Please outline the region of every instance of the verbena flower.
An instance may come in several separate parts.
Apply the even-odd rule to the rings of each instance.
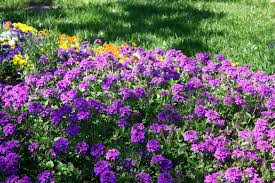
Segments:
[[[54,143],[54,147],[56,151],[62,153],[66,153],[68,151],[69,145],[70,144],[68,140],[66,138],[62,137],[58,138]]]
[[[232,168],[228,168],[225,172],[225,179],[231,182],[237,182],[235,183],[240,182],[241,182],[242,177],[243,175],[241,171],[240,172],[239,168],[235,167],[230,167]]]
[[[138,183],[151,183],[152,179],[150,175],[147,173],[139,173],[136,175],[136,179]]]
[[[107,151],[106,155],[106,159],[109,160],[113,160],[113,161],[118,159],[120,154],[120,152],[119,151],[115,149],[110,149],[112,150]]]
[[[40,172],[37,177],[37,179],[38,183],[43,183],[54,182],[54,178],[51,172],[52,171],[47,170],[43,170],[45,171]]]
[[[131,141],[132,143],[136,143],[143,142],[145,139],[145,128],[143,123],[137,123],[139,124],[135,124],[131,129]]]
[[[28,147],[29,152],[32,153],[33,153],[38,150],[40,146],[39,145],[37,142],[32,142]]]
[[[105,154],[106,149],[104,145],[102,144],[96,144],[92,146],[90,153],[90,155],[97,158],[103,155],[104,154]]]
[[[6,124],[3,128],[3,132],[5,136],[11,136],[15,134],[17,130],[15,125],[11,123]]]
[[[189,131],[184,132],[183,136],[185,141],[193,143],[194,142],[198,139],[198,133],[197,132],[193,130],[189,130]]]
[[[112,171],[106,170],[100,174],[100,183],[116,183],[116,176],[114,172]]]
[[[149,140],[146,145],[147,151],[150,152],[156,152],[160,150],[160,144],[158,140]]]
[[[89,148],[89,144],[83,141],[78,143],[77,143],[75,147],[77,153],[81,154],[85,154],[88,150]]]
[[[173,180],[172,176],[168,173],[161,173],[158,178],[157,181],[157,183],[172,183],[173,181]]]
[[[102,160],[98,161],[98,162],[94,164],[94,172],[96,175],[100,175],[102,173],[107,170],[110,170],[110,165],[107,161],[103,160]]]

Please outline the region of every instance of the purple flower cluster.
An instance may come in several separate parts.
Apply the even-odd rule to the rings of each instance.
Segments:
[[[14,86],[0,84],[0,176],[7,182],[29,182],[37,180],[42,183],[59,181],[64,182],[73,179],[77,182],[98,181],[103,183],[126,182],[152,183],[193,182],[204,179],[204,183],[229,182],[272,182],[274,177],[275,133],[274,127],[275,107],[275,99],[274,75],[267,75],[261,71],[254,73],[244,66],[236,67],[222,55],[216,55],[217,62],[211,59],[210,54],[201,53],[192,58],[186,57],[182,52],[175,50],[144,50],[139,47],[123,46],[116,51],[104,52],[99,51],[102,47],[98,39],[93,48],[85,41],[79,48],[59,49],[55,69],[45,70],[26,77],[25,81]],[[39,62],[44,63],[49,59],[41,56]]]
[[[69,146],[69,142],[66,138],[62,137],[58,138],[54,143],[54,149],[59,153],[66,153],[68,150]]]
[[[145,127],[143,123],[138,123],[134,125],[133,126],[131,129],[131,142],[134,143],[139,143],[144,141],[145,139]]]

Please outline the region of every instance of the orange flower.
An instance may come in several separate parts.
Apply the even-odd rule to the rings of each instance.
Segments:
[[[75,42],[74,41],[73,37],[68,37],[67,40],[69,43]]]
[[[6,23],[5,21],[4,27],[5,29],[9,29],[12,24],[12,22],[11,21],[7,21]]]

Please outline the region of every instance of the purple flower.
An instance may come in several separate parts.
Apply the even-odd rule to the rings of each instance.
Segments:
[[[248,150],[244,151],[244,157],[249,160],[254,160],[258,159],[258,155],[257,152],[256,152],[252,150]]]
[[[240,172],[239,168],[235,167],[230,167],[232,168],[228,168],[225,172],[225,179],[229,181],[229,182],[233,182],[236,183],[241,182],[242,176],[243,175],[241,171]]]
[[[152,181],[152,180],[151,176],[147,173],[139,173],[136,175],[136,179],[138,183],[151,183]]]
[[[109,170],[106,170],[100,174],[100,183],[116,183],[116,176],[114,172]]]
[[[18,183],[18,182],[20,178],[18,176],[12,175],[10,176],[9,176],[5,182],[6,183]]]
[[[204,117],[206,110],[206,108],[204,106],[200,105],[196,107],[194,111],[195,114],[200,118]]]
[[[184,86],[180,84],[176,84],[171,87],[172,92],[177,93],[181,92],[184,88]]]
[[[269,129],[267,136],[268,136],[270,141],[275,141],[275,129],[271,129],[270,131]]]
[[[134,125],[133,126],[131,129],[131,142],[134,143],[139,143],[144,141],[145,139],[145,125],[144,127],[143,123],[138,123]]]
[[[154,152],[152,153],[159,151],[160,149],[160,142],[159,144],[158,140],[149,140],[146,145],[147,151],[150,152]]]
[[[98,161],[98,162],[94,164],[94,173],[97,175],[99,175],[106,170],[110,170],[110,165],[107,161],[103,160],[102,160]]]
[[[121,107],[119,110],[120,115],[121,117],[130,116],[132,113],[132,111],[130,107],[128,106],[124,106],[126,107]]]
[[[120,51],[119,49],[119,54],[126,57],[130,57],[132,54],[133,48],[132,47],[127,45],[128,46],[121,46]]]
[[[78,120],[82,121],[83,120],[84,121],[89,119],[91,115],[92,114],[88,111],[81,111],[77,113],[76,116]]]
[[[128,121],[124,118],[120,119],[117,123],[118,127],[128,127],[129,125]]]
[[[214,121],[220,118],[220,117],[219,113],[215,110],[208,110],[207,112],[206,110],[205,117],[206,117],[208,121]]]
[[[197,132],[193,130],[189,130],[189,131],[184,132],[183,136],[185,141],[193,143],[198,139],[198,133]]]
[[[96,158],[98,158],[105,153],[106,149],[104,145],[102,144],[96,144],[92,146],[90,153],[90,155]]]
[[[125,158],[124,160],[124,164],[122,164],[126,167],[135,167],[136,165],[136,161],[131,158]]]
[[[171,160],[165,158],[164,160],[161,160],[159,164],[160,164],[160,172],[162,173],[170,171],[172,168],[173,164]]]
[[[233,96],[226,96],[225,98],[224,96],[223,103],[226,107],[227,106],[230,105],[234,103],[235,99]]]
[[[90,85],[88,84],[90,83],[84,81],[79,84],[79,88],[84,90],[84,91],[88,89]]]
[[[62,115],[59,110],[53,110],[50,114],[50,120],[52,125],[56,125],[61,123],[62,117]]]
[[[226,160],[227,159],[230,157],[230,152],[227,148],[223,147],[221,147],[217,149],[214,154],[214,157],[221,162],[224,163]]]
[[[218,178],[220,175],[220,173],[218,172],[214,172],[216,173],[208,174],[209,175],[205,176],[204,181],[204,183],[218,183]]]
[[[235,101],[236,105],[243,106],[245,105],[246,101],[239,96],[235,96]]]
[[[6,124],[3,128],[3,132],[5,136],[11,136],[15,134],[17,130],[14,124],[10,123]]]
[[[154,155],[151,159],[151,164],[155,164],[159,163],[164,160],[167,159],[161,154],[157,154],[159,155]]]
[[[123,100],[128,100],[126,99],[134,98],[134,94],[132,90],[129,88],[121,88],[120,91],[120,95],[122,96]]]
[[[217,54],[215,58],[220,61],[225,60],[226,59],[224,54],[218,54],[218,56]]]
[[[50,183],[54,182],[54,178],[52,174],[49,170],[45,170],[39,173],[37,178],[38,182],[39,183]]]
[[[157,123],[153,124],[150,126],[150,131],[151,133],[155,133],[160,134],[162,132],[168,132],[172,131],[172,128],[169,126],[165,124],[155,124]]]
[[[48,57],[45,55],[41,55],[38,61],[40,64],[44,64],[48,61]]]
[[[39,144],[36,142],[32,142],[28,147],[29,152],[32,153],[38,150],[39,148]]]
[[[192,89],[197,89],[203,86],[202,82],[196,77],[191,78],[186,84],[186,87]]]
[[[238,137],[246,141],[249,141],[251,139],[251,135],[252,135],[251,131],[247,130],[241,130],[243,131],[238,131]]]
[[[50,150],[49,148],[49,152],[51,156],[55,158],[58,157],[58,152],[55,150],[51,148]]]
[[[165,79],[161,77],[154,77],[153,79],[152,77],[151,83],[155,85],[165,85],[166,83]]]
[[[258,150],[265,151],[265,152],[269,150],[271,147],[270,143],[268,141],[260,140],[259,142],[258,140],[256,146]]]
[[[248,175],[249,178],[251,178],[255,176],[257,176],[255,169],[253,167],[249,167],[245,169],[244,170],[243,172]]]
[[[168,173],[161,173],[158,178],[157,181],[157,183],[173,183],[173,177]]]
[[[65,138],[63,137],[61,137],[57,139],[54,143],[54,147],[57,152],[62,153],[66,153],[68,149],[69,145],[69,141]]]
[[[107,114],[111,115],[116,114],[117,114],[117,113],[119,109],[119,108],[123,106],[123,101],[118,99],[119,100],[114,101],[107,109]]]
[[[134,94],[136,98],[141,98],[145,96],[145,89],[140,87],[138,87],[133,90],[133,94]]]
[[[80,130],[79,126],[75,124],[71,124],[67,126],[66,131],[67,135],[72,136],[77,136],[79,134]]]
[[[97,38],[98,39],[95,39],[93,44],[103,43],[102,42],[102,40]]]
[[[60,95],[60,97],[61,101],[65,104],[69,103],[73,101],[73,99],[77,97],[77,91],[75,89],[71,89],[71,90],[64,92]]]
[[[113,161],[118,159],[120,154],[120,152],[119,151],[115,149],[113,149],[109,150],[106,154],[106,159],[109,160],[113,160]]]
[[[0,111],[0,126],[3,126],[8,123],[11,119],[10,115],[3,111]]]
[[[26,176],[22,177],[19,181],[18,179],[18,183],[32,183],[32,181],[30,177]]]
[[[207,60],[211,59],[210,58],[210,55],[207,53],[199,53],[195,55],[196,59]]]
[[[274,172],[275,170],[275,163],[271,163],[271,168]]]
[[[110,75],[102,81],[101,85],[102,89],[107,90],[111,89],[111,88],[118,79],[118,76],[114,74],[112,74]]]
[[[253,177],[250,181],[249,183],[265,183],[265,181],[261,178],[257,177]],[[275,181],[271,182],[274,183],[274,182]]]
[[[87,151],[89,148],[89,144],[85,143],[87,142],[82,141],[82,142],[77,143],[75,147],[77,153],[82,154],[84,155]]]
[[[9,153],[4,156],[0,156],[0,172],[2,172],[6,175],[8,176],[11,175],[17,174],[19,170],[18,168],[19,162],[19,155],[15,153],[11,152],[12,153]]]

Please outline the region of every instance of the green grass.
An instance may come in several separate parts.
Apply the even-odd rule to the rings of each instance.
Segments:
[[[72,35],[76,34],[82,38],[91,41],[98,37],[110,42],[129,42],[134,41],[139,45],[149,49],[160,47],[167,49],[173,48],[183,50],[188,56],[192,56],[198,52],[209,52],[212,54],[223,53],[232,60],[241,64],[251,64],[253,69],[262,69],[270,73],[274,73],[275,63],[275,35],[274,31],[275,15],[275,3],[272,3],[268,0],[111,0],[46,0],[48,4],[52,3],[59,8],[40,11],[27,10],[23,8],[30,6],[30,2],[34,1],[39,4],[43,0],[0,0],[0,17],[14,21],[26,23],[38,28],[49,28],[55,31]]]

